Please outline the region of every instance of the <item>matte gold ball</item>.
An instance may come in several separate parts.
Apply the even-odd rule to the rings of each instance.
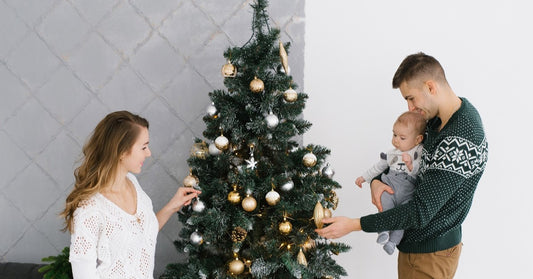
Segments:
[[[250,90],[255,93],[259,93],[263,91],[264,89],[264,82],[256,77],[254,77],[254,78],[250,83]]]
[[[292,230],[292,225],[289,221],[285,220],[284,221],[280,223],[278,228],[281,233],[285,235],[289,234]]]
[[[241,201],[241,197],[239,192],[235,190],[232,190],[228,195],[228,201],[229,201],[233,204],[237,204]]]
[[[306,153],[308,154],[304,155],[303,160],[302,160],[304,165],[307,167],[312,167],[316,165],[317,161],[317,157],[312,153]]]
[[[247,196],[247,197],[243,199],[242,204],[243,209],[248,212],[254,211],[257,206],[257,201],[251,196]]]
[[[241,274],[244,270],[244,266],[245,267],[243,262],[237,258],[236,258],[229,263],[229,272],[233,275],[237,275]]]
[[[330,209],[328,208],[324,208],[324,218],[328,218],[332,217],[332,213]]]

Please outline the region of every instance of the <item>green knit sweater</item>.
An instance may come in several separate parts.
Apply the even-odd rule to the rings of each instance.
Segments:
[[[408,203],[380,213],[366,216],[361,218],[362,229],[367,232],[374,232],[403,229],[405,233],[401,242],[398,246],[399,250],[406,253],[426,253],[438,251],[450,248],[461,242],[461,226],[471,206],[475,189],[487,163],[488,147],[481,119],[477,111],[466,98],[461,98],[462,102],[461,107],[455,112],[442,130],[438,131],[441,121],[436,117],[428,122],[422,155],[420,171],[415,192],[412,199]]]

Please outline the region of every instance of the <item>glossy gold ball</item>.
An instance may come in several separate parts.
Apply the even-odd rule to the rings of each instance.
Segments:
[[[328,208],[324,208],[324,218],[330,218],[332,215],[332,213],[330,209]]]
[[[237,275],[241,274],[244,270],[244,266],[245,267],[243,262],[237,258],[236,258],[229,263],[229,272],[233,275]]]
[[[255,210],[257,206],[257,201],[252,196],[248,196],[242,200],[242,206],[245,211],[250,212]]]
[[[241,197],[239,192],[235,190],[232,190],[228,195],[228,201],[229,201],[233,204],[237,204],[241,201]]]
[[[189,175],[185,177],[183,181],[183,185],[186,187],[196,187],[198,185],[199,181],[199,179],[195,176],[191,174],[189,174]]]
[[[306,153],[308,154],[304,155],[303,160],[302,160],[304,165],[307,167],[312,167],[316,165],[317,161],[317,157],[312,153]]]
[[[289,221],[285,220],[284,221],[280,223],[278,228],[281,233],[285,235],[289,234],[292,230],[292,225]]]
[[[264,89],[264,82],[256,77],[254,77],[254,78],[250,83],[250,90],[255,93],[259,93],[263,91]]]
[[[297,100],[298,96],[297,92],[294,89],[290,88],[283,93],[284,100],[288,102],[293,102]]]

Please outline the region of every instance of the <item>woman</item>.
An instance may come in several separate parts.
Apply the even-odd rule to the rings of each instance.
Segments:
[[[134,174],[140,173],[144,160],[151,155],[149,146],[148,120],[126,111],[118,111],[109,114],[97,125],[91,137],[83,149],[84,158],[81,164],[74,172],[76,180],[74,189],[67,198],[66,207],[62,214],[66,223],[65,229],[71,233],[70,259],[74,278],[153,278],[154,259],[157,233],[172,216],[201,192],[189,187],[180,187],[172,198],[158,213],[154,214],[151,200],[142,189]]]

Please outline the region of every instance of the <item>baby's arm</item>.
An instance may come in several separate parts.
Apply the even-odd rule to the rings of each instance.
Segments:
[[[362,188],[362,184],[366,181],[364,177],[362,176],[361,176],[357,178],[355,182],[355,184],[361,188]]]

